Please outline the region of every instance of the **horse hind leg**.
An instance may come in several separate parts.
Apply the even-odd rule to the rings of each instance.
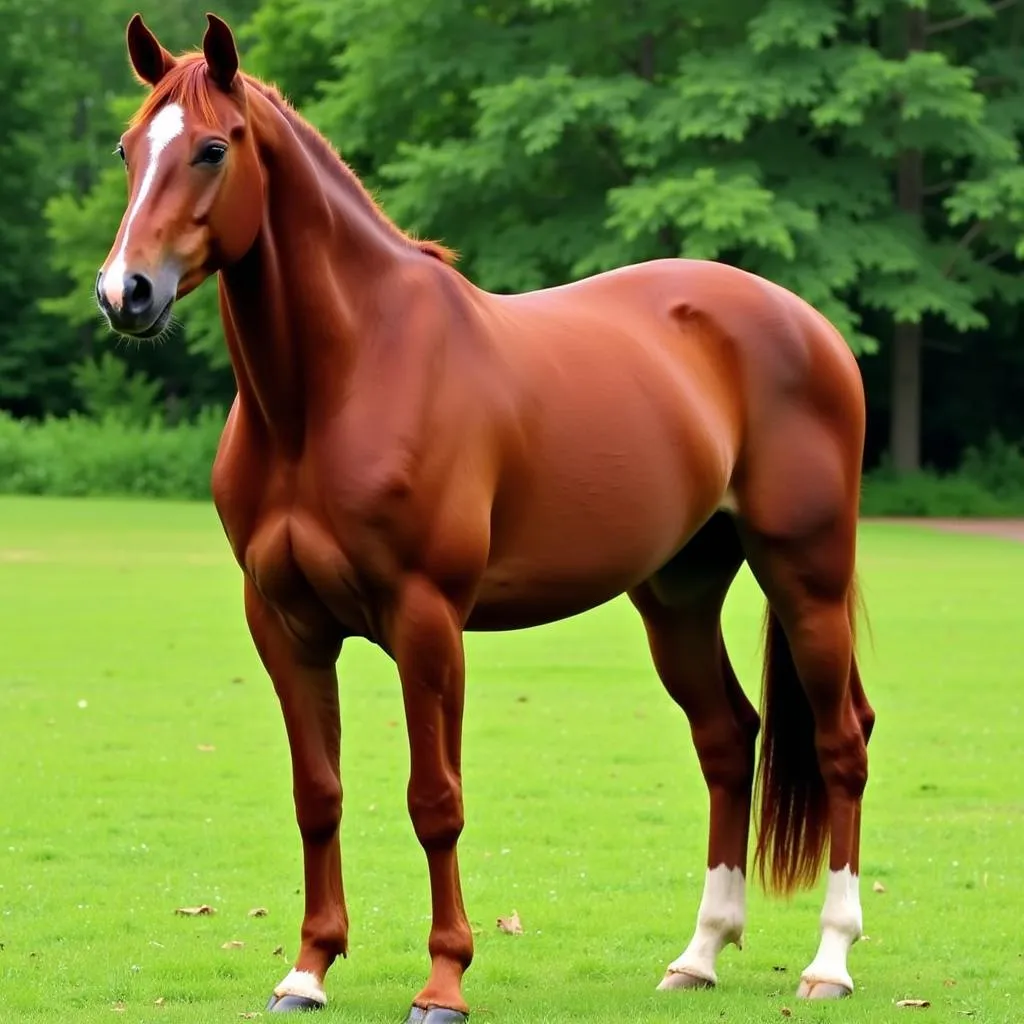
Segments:
[[[720,952],[729,942],[741,947],[745,916],[745,880],[758,716],[739,685],[725,649],[721,626],[721,610],[727,592],[744,558],[731,516],[719,511],[665,568],[629,595],[643,618],[656,671],[670,696],[686,713],[709,794],[710,810],[707,869],[694,932],[682,954],[669,964],[659,989],[699,988],[717,985],[716,961]]]
[[[854,986],[847,965],[848,951],[863,933],[859,887],[860,806],[867,779],[867,740],[875,718],[862,689],[854,653],[855,582],[854,578],[855,514],[848,514],[804,537],[771,537],[744,530],[744,546],[754,574],[768,598],[762,748],[759,769],[760,826],[755,862],[768,889],[787,893],[816,882],[828,846],[829,877],[821,918],[818,952],[802,973],[798,995],[807,998],[837,998],[851,994]]]

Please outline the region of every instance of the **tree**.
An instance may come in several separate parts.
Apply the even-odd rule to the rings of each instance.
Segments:
[[[312,115],[381,188],[385,205],[402,223],[461,248],[472,273],[487,288],[514,289],[552,284],[631,261],[674,254],[723,259],[789,286],[829,315],[860,354],[891,344],[895,363],[891,448],[898,469],[913,469],[919,460],[919,355],[922,324],[945,323],[957,332],[985,325],[988,302],[1019,303],[1023,293],[1014,254],[1022,228],[1017,134],[1021,81],[1014,67],[995,102],[977,86],[979,66],[1007,69],[1007,54],[992,47],[999,35],[973,35],[971,46],[927,50],[919,43],[923,13],[905,0],[779,0],[723,5],[636,4],[628,18],[612,0],[510,0],[493,6],[459,2],[355,0],[324,10],[345,47]],[[950,3],[951,21],[987,16],[978,0]],[[928,179],[954,179],[939,200]]]
[[[927,11],[919,0],[699,0],[681,7],[676,0],[402,0],[264,0],[238,32],[246,68],[274,81],[332,141],[400,225],[458,248],[464,272],[485,288],[508,291],[553,285],[625,263],[674,254],[732,262],[793,288],[833,320],[857,354],[891,356],[889,449],[897,469],[913,469],[920,459],[921,349],[933,337],[958,344],[988,328],[1012,332],[1021,306],[1020,244],[1024,226],[1024,178],[1019,151],[1024,85],[1016,41],[1024,0],[935,0]],[[98,172],[89,163],[92,185],[85,193],[69,184],[48,206],[52,270],[77,286],[46,306],[74,331],[93,337],[92,280],[123,208],[123,177],[116,165]],[[185,347],[139,352],[139,367],[200,403],[231,391],[212,282],[182,305]],[[139,99],[123,62],[122,21],[115,34],[91,30],[90,45],[116,47],[118,72],[104,71],[107,95],[125,95],[94,122],[118,124]],[[173,0],[153,25],[172,48],[201,33],[185,0]],[[246,0],[236,0],[234,15],[252,10]]]

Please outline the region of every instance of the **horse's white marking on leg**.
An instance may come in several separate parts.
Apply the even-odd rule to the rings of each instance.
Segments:
[[[184,129],[184,110],[179,104],[168,104],[155,115],[148,128],[149,155],[147,167],[135,199],[128,214],[118,252],[104,273],[101,284],[103,293],[114,308],[120,308],[123,299],[124,279],[126,268],[125,259],[131,227],[156,178],[160,155],[166,148]]]
[[[288,995],[307,998],[323,1006],[327,1005],[327,997],[321,982],[313,973],[293,969],[274,990],[274,995],[280,998]]]
[[[859,890],[859,876],[852,874],[848,866],[839,871],[830,871],[826,895],[821,916],[821,935],[819,948],[812,962],[802,973],[801,980],[810,985],[817,983],[832,983],[853,990],[853,982],[847,967],[848,950],[861,937],[863,924]]]
[[[742,948],[742,938],[745,921],[745,878],[739,867],[729,868],[721,864],[707,871],[702,898],[699,906],[695,931],[689,944],[683,953],[667,967],[669,973],[683,973],[717,984],[715,967],[717,956],[723,947],[731,942]],[[659,987],[672,987],[666,980]]]

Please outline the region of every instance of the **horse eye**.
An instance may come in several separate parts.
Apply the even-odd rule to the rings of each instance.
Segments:
[[[125,151],[123,145],[119,143],[116,148],[115,151],[122,161],[122,162],[126,164],[126,156]]]
[[[221,164],[226,154],[227,147],[220,143],[208,143],[200,152],[197,162],[215,165]]]

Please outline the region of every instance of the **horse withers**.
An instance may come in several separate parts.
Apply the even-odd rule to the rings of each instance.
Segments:
[[[96,284],[96,297],[113,330],[137,338],[155,337],[167,328],[174,303],[216,272],[223,328],[238,388],[213,467],[212,494],[242,575],[248,628],[280,702],[290,747],[296,816],[303,849],[305,906],[298,957],[268,1003],[273,1013],[324,1006],[326,971],[349,944],[340,860],[340,724],[336,663],[346,637],[367,637],[395,659],[404,699],[410,754],[407,810],[426,857],[431,892],[430,971],[408,1020],[439,1024],[466,1018],[461,980],[474,955],[455,852],[464,823],[461,769],[465,631],[519,629],[572,616],[627,593],[643,619],[657,675],[687,717],[710,797],[707,872],[692,939],[663,975],[662,990],[714,986],[720,949],[742,942],[751,804],[759,797],[755,867],[769,890],[786,893],[816,882],[827,852],[829,869],[818,952],[801,976],[799,995],[823,999],[853,992],[846,958],[862,927],[858,886],[860,820],[872,719],[854,660],[855,552],[865,411],[859,368],[837,330],[799,297],[757,276],[710,261],[664,258],[518,296],[486,293],[461,276],[443,245],[411,239],[390,222],[327,142],[271,87],[242,72],[231,30],[211,14],[200,51],[172,57],[136,14],[126,30],[131,65],[150,90],[118,146],[127,169],[129,204]],[[724,647],[720,615],[727,590],[745,560],[767,598],[763,714],[744,697]]]

